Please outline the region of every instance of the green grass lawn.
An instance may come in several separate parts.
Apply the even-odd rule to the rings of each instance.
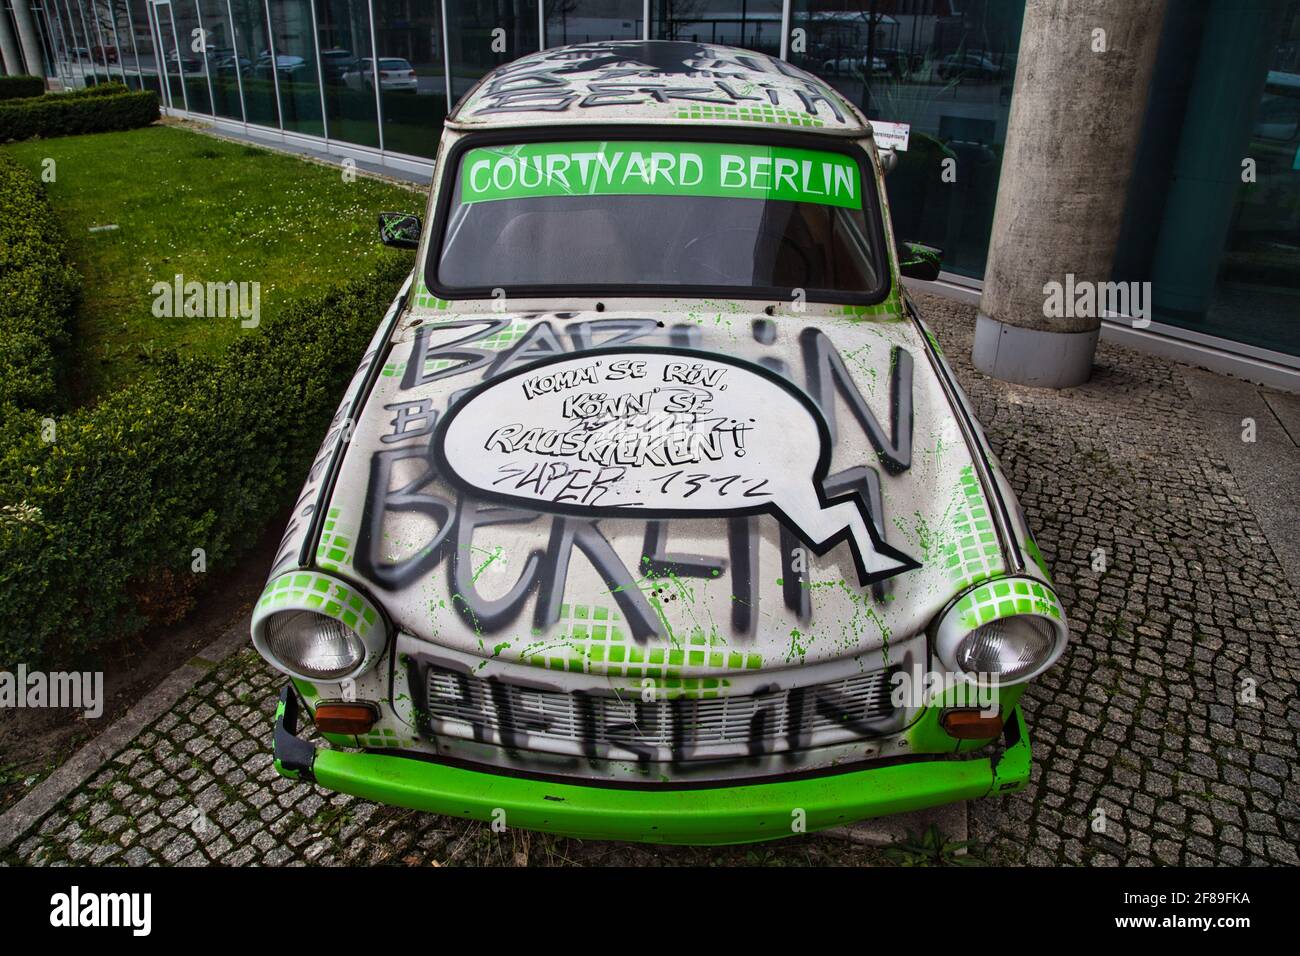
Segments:
[[[147,372],[146,359],[162,348],[216,352],[240,335],[257,334],[255,329],[242,329],[238,318],[155,318],[153,285],[182,273],[187,281],[260,282],[260,315],[269,316],[281,301],[364,274],[382,257],[400,254],[379,245],[376,215],[380,210],[423,212],[424,194],[361,176],[345,183],[342,170],[254,147],[222,141],[178,127],[156,126],[137,130],[25,142],[3,147],[39,177],[46,158],[55,160],[55,181],[47,184],[48,194],[68,236],[71,261],[84,280],[83,298],[77,316],[71,378],[76,402],[86,402]],[[116,223],[117,230],[91,233],[89,227]]]

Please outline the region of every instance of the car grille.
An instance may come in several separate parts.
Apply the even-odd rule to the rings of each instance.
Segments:
[[[871,672],[820,685],[757,694],[714,698],[641,701],[634,691],[622,697],[533,688],[496,679],[485,679],[434,666],[427,666],[425,714],[428,731],[533,750],[606,755],[609,748],[651,759],[702,759],[758,752],[770,754],[889,733],[895,710],[890,699],[889,670]]]

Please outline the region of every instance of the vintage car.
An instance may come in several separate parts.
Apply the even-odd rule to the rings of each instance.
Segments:
[[[285,775],[390,804],[580,837],[690,843],[752,842],[1024,787],[1031,751],[1019,701],[1027,682],[1053,664],[1067,643],[1067,622],[1027,523],[965,397],[899,279],[938,275],[936,250],[894,243],[872,126],[832,87],[774,57],[725,47],[666,41],[590,43],[531,54],[489,73],[446,119],[426,218],[381,213],[383,241],[419,248],[414,273],[378,327],[312,467],[250,624],[256,649],[288,678],[275,715],[275,764]]]

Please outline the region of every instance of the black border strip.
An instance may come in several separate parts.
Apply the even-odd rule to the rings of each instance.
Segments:
[[[439,191],[424,263],[423,284],[439,298],[450,300],[492,299],[491,287],[454,287],[441,284],[437,271],[461,156],[470,149],[486,146],[542,142],[647,140],[665,142],[680,141],[784,146],[840,153],[858,162],[863,184],[862,210],[868,221],[876,272],[883,280],[877,288],[860,293],[807,289],[806,302],[871,305],[887,300],[893,284],[874,166],[868,153],[853,140],[809,132],[677,123],[673,124],[547,125],[536,127],[513,127],[465,134],[443,160],[444,175],[436,182]],[[639,298],[758,300],[789,301],[792,297],[792,288],[732,286],[697,286],[654,284],[595,285],[537,285],[501,286],[514,298]]]

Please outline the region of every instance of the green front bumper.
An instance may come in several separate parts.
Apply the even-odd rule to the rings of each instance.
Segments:
[[[923,758],[879,766],[775,781],[683,789],[608,787],[496,774],[397,755],[316,749],[296,738],[296,701],[286,686],[276,718],[276,767],[289,776],[310,778],[326,788],[383,803],[446,815],[488,821],[504,817],[505,826],[548,832],[578,838],[706,845],[752,842],[792,836],[799,821],[808,832],[854,821],[1020,790],[1028,783],[1031,745],[1019,706],[1007,718],[1002,753],[977,759]]]

